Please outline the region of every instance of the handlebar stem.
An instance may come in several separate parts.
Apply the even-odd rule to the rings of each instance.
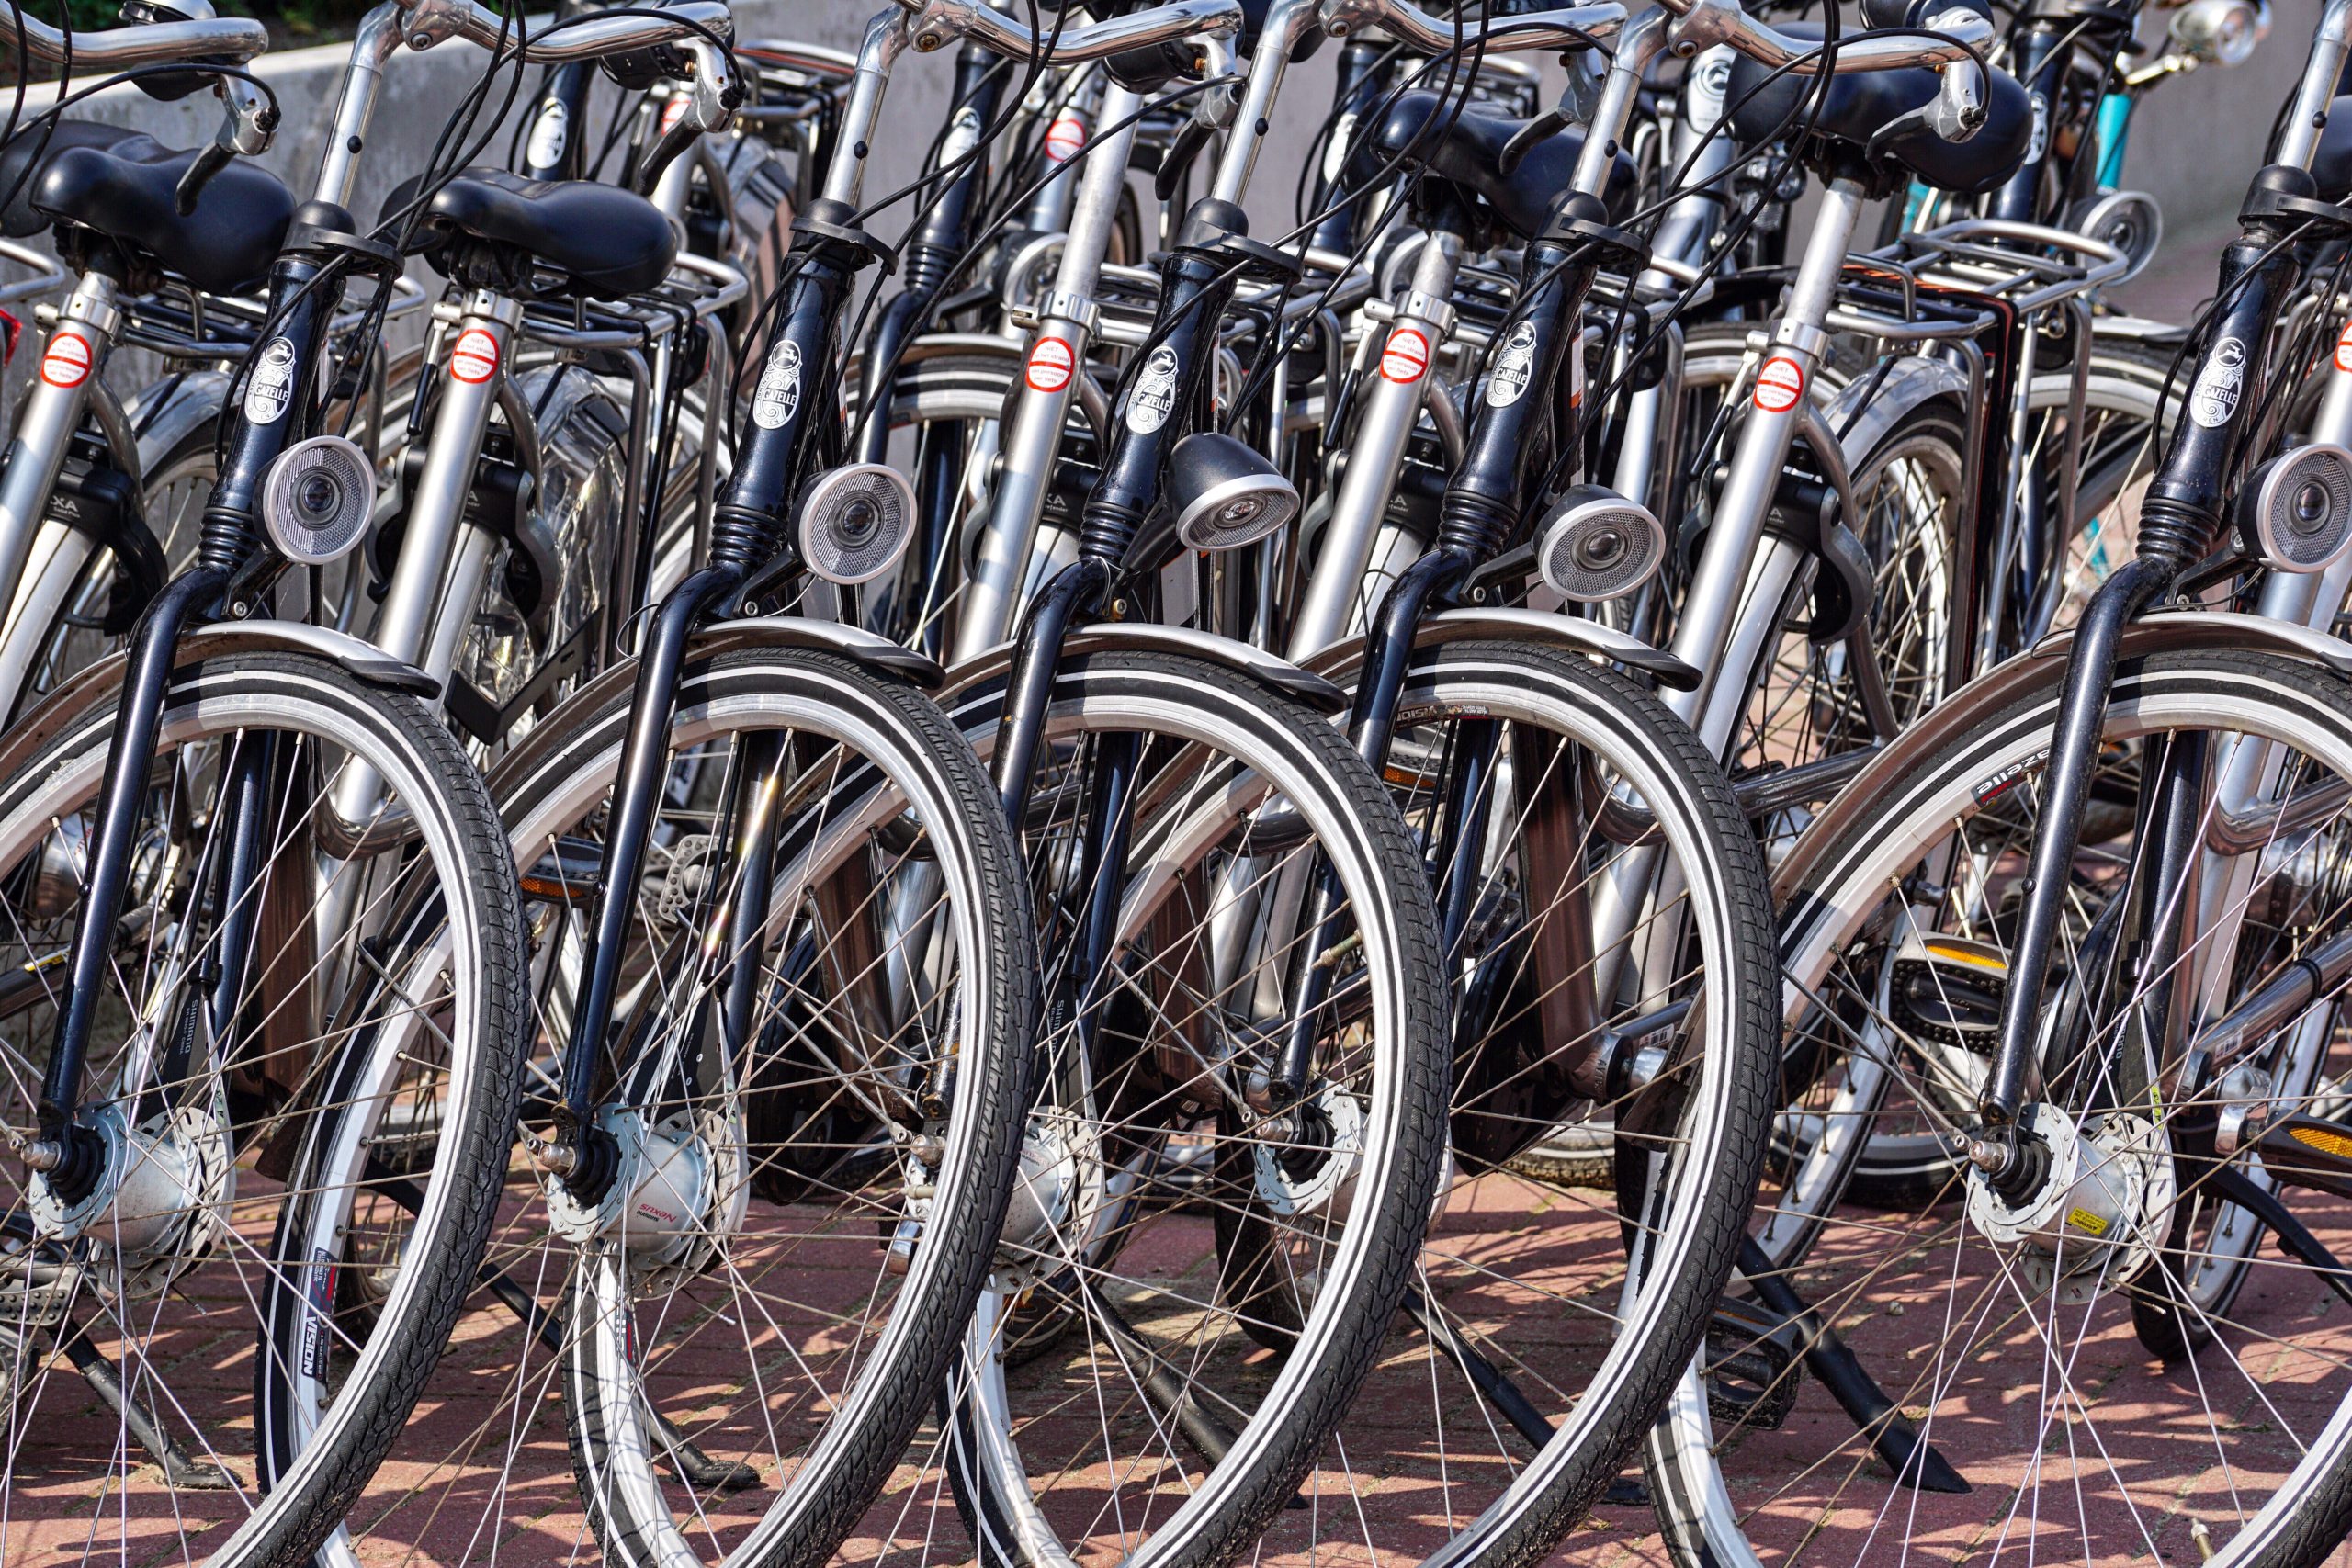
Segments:
[[[2352,0],[2330,0],[2316,26],[2308,62],[2271,162],[2309,169],[2348,53],[2352,51]]]
[[[872,132],[878,119],[883,96],[895,62],[909,42],[909,18],[903,11],[886,10],[870,18],[859,52],[848,103],[842,118],[825,176],[822,197],[854,209],[858,205]]]
[[[1239,204],[1247,188],[1268,129],[1274,98],[1294,52],[1311,28],[1320,25],[1319,0],[1272,0],[1250,63],[1244,98],[1223,149],[1210,189],[1213,197]]]
[[[1668,47],[1669,25],[1666,12],[1651,6],[1629,19],[1621,34],[1603,81],[1600,99],[1582,143],[1573,179],[1574,189],[1605,199],[1612,162],[1634,107],[1644,74],[1657,54]]]

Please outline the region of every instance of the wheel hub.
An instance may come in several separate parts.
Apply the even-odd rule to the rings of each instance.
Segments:
[[[2085,1303],[2101,1288],[2122,1284],[2143,1269],[2167,1228],[2177,1183],[2161,1131],[2148,1119],[2132,1113],[2110,1113],[2086,1133],[2064,1111],[2051,1104],[2033,1106],[2028,1126],[2048,1154],[2045,1170],[2031,1190],[2014,1198],[2004,1194],[1982,1168],[1969,1174],[1967,1209],[1971,1224],[1988,1238],[2014,1250],[2027,1285],[2037,1292],[2053,1289],[2062,1302]]]
[[[44,1172],[34,1173],[28,1184],[27,1208],[40,1239],[63,1243],[86,1238],[95,1262],[113,1264],[93,1269],[96,1280],[130,1296],[152,1296],[211,1247],[226,1228],[234,1185],[225,1109],[215,1103],[185,1106],[153,1114],[134,1127],[118,1104],[87,1110],[79,1122],[102,1164],[96,1180],[77,1198],[71,1197]]]
[[[1258,1195],[1273,1213],[1286,1217],[1325,1211],[1342,1214],[1362,1162],[1364,1114],[1353,1098],[1334,1085],[1327,1085],[1295,1108],[1290,1118],[1294,1130],[1313,1124],[1312,1140],[1297,1133],[1286,1137],[1273,1128],[1253,1151]],[[1310,1141],[1320,1147],[1311,1151],[1303,1146]]]
[[[638,1274],[640,1289],[656,1290],[671,1279],[699,1273],[740,1226],[748,1205],[743,1137],[732,1119],[718,1111],[673,1112],[655,1120],[640,1111],[607,1106],[594,1119],[614,1152],[615,1178],[594,1201],[582,1198],[561,1179],[549,1176],[544,1184],[552,1229],[580,1247],[618,1245]]]

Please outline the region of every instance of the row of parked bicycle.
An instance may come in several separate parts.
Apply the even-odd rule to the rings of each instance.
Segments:
[[[386,0],[360,23],[306,197],[251,162],[281,129],[261,27],[191,0],[126,0],[119,28],[64,32],[13,5],[0,43],[65,86],[11,105],[0,161],[1,304],[40,299],[0,483],[0,1555],[13,1562],[1188,1564],[1272,1560],[1516,1565],[1652,1543],[1679,1564],[2324,1561],[2352,1520],[2352,116],[2331,118],[2352,45],[2352,0],[2328,0],[2195,319],[2159,324],[2116,303],[2161,244],[2156,206],[2121,183],[2131,122],[2164,81],[2247,58],[2270,28],[2264,2],[1620,0],[1425,11],[1412,0],[888,0],[854,52],[738,38],[724,0],[498,14],[471,0]],[[350,209],[398,55],[456,39],[483,46],[481,75],[377,214]],[[123,80],[156,98],[217,98],[219,135],[191,152],[74,114]],[[953,51],[944,116],[889,100],[907,51]],[[885,192],[865,168],[880,143],[927,141],[921,179]]]

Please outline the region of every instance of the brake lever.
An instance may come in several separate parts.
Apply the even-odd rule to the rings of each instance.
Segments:
[[[221,77],[215,82],[214,92],[224,102],[224,118],[212,141],[198,152],[175,188],[175,208],[181,217],[192,215],[204,186],[236,155],[257,155],[267,149],[279,118],[277,109],[256,84],[238,77]]]
[[[694,39],[678,45],[690,58],[690,74],[673,89],[657,141],[638,168],[634,184],[639,194],[650,197],[667,167],[702,135],[724,130],[730,124],[743,96],[741,83],[728,70],[726,54],[704,39]]]
[[[1508,141],[1498,156],[1498,169],[1506,178],[1513,174],[1528,153],[1536,144],[1569,126],[1573,121],[1562,108],[1555,107],[1530,120]]]

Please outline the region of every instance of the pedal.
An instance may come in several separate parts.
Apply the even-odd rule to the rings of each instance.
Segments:
[[[545,853],[521,872],[518,880],[521,892],[527,899],[582,906],[591,900],[601,881],[602,846],[592,840],[567,837],[555,840]]]
[[[2301,1114],[2289,1114],[2271,1119],[2254,1141],[2261,1154],[2263,1169],[2276,1180],[2352,1198],[2352,1130],[2338,1122]]]
[[[2008,970],[2005,957],[1991,944],[1962,937],[1915,933],[1906,936],[1894,959],[1890,976],[1890,1013],[1899,1026],[1916,1037],[1990,1056],[1996,1051]]]
[[[1739,1299],[1720,1300],[1707,1333],[1705,1355],[1706,1389],[1710,1413],[1716,1420],[1751,1430],[1779,1430],[1793,1409],[1801,1381],[1793,1372],[1798,1357],[1790,1325],[1781,1318]]]

